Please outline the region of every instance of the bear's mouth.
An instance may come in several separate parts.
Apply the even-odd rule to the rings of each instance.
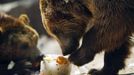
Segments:
[[[80,46],[81,48],[82,43],[82,39],[78,40],[75,40],[74,42],[74,40],[70,42],[65,46],[61,45],[63,55],[67,55],[71,54],[77,50],[79,50]]]
[[[73,44],[75,45],[70,45],[72,46],[62,48],[62,52],[64,56],[67,55],[71,54],[75,51],[78,50],[79,46],[79,44]]]

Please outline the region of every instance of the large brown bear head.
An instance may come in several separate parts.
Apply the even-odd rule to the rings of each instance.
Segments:
[[[42,21],[47,32],[53,37],[58,40],[59,43],[63,51],[62,51],[64,55],[70,54],[71,53],[79,47],[79,41],[82,36],[83,36],[87,29],[88,29],[93,26],[91,24],[88,28],[87,25],[88,24],[90,19],[92,16],[90,12],[80,1],[72,0],[40,0],[40,9],[41,11]]]

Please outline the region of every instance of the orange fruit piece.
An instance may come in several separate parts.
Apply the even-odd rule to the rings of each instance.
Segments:
[[[59,56],[56,61],[58,64],[67,64],[68,62],[68,60],[62,56]]]

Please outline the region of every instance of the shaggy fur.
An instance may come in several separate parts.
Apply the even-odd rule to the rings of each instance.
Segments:
[[[21,71],[25,69],[23,68],[26,68],[25,64],[27,61],[32,62],[31,66],[30,68],[34,67],[35,62],[41,63],[40,62],[39,58],[41,53],[40,52],[37,47],[36,48],[38,38],[38,34],[33,28],[28,25],[28,23],[29,21],[27,16],[26,15],[22,15],[18,18],[15,18],[11,16],[7,15],[3,13],[0,13],[0,40],[1,38],[0,43],[0,74],[5,75],[13,75],[18,72],[15,71],[19,71],[21,73],[17,75],[26,75],[26,70],[25,72]],[[15,62],[15,66],[11,71],[7,69],[8,66],[11,61]],[[37,60],[39,61],[34,61]]]
[[[133,31],[134,33],[134,1],[130,0],[68,0],[68,2],[64,0],[40,0],[40,7],[42,16],[42,20],[46,29],[51,36],[52,34],[52,37],[56,38],[60,44],[64,55],[71,54],[69,58],[70,61],[76,65],[80,66],[88,63],[94,59],[95,54],[101,52],[101,51],[105,51],[104,66],[101,71],[93,70],[89,72],[93,75],[117,75],[119,70],[125,67],[125,63],[124,62],[127,57],[128,57],[129,53],[129,49],[131,45],[131,43],[130,36],[131,38]],[[78,43],[81,37],[83,37],[83,41],[81,46],[80,49]]]

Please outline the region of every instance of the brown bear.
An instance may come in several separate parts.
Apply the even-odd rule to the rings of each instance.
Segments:
[[[29,20],[27,16],[28,15],[22,15],[18,18],[14,18],[13,16],[8,15],[4,13],[0,13],[0,74],[5,75],[13,75],[17,73],[19,74],[17,75],[26,75],[25,69],[23,68],[30,69],[34,69],[38,66],[39,68],[39,65],[36,65],[40,63],[40,61],[42,58],[41,54],[38,48],[37,47],[37,43],[39,35],[38,34],[30,25],[29,27]],[[9,65],[12,60],[15,64],[15,65],[12,70],[8,70],[7,68]],[[28,60],[31,64],[28,68],[27,66]]]
[[[63,54],[65,55],[70,54],[69,60],[74,64],[78,66],[81,66],[88,63],[94,59],[95,54],[100,52],[105,51],[104,60],[104,67],[100,70],[96,70],[94,69],[89,72],[92,75],[117,75],[119,71],[125,67],[125,60],[128,56],[130,52],[131,42],[132,33],[134,32],[134,1],[130,0],[40,0],[40,7],[42,19],[43,24],[47,31],[52,37],[56,38],[61,46]],[[83,45],[79,46],[79,41],[82,37],[82,44]]]

